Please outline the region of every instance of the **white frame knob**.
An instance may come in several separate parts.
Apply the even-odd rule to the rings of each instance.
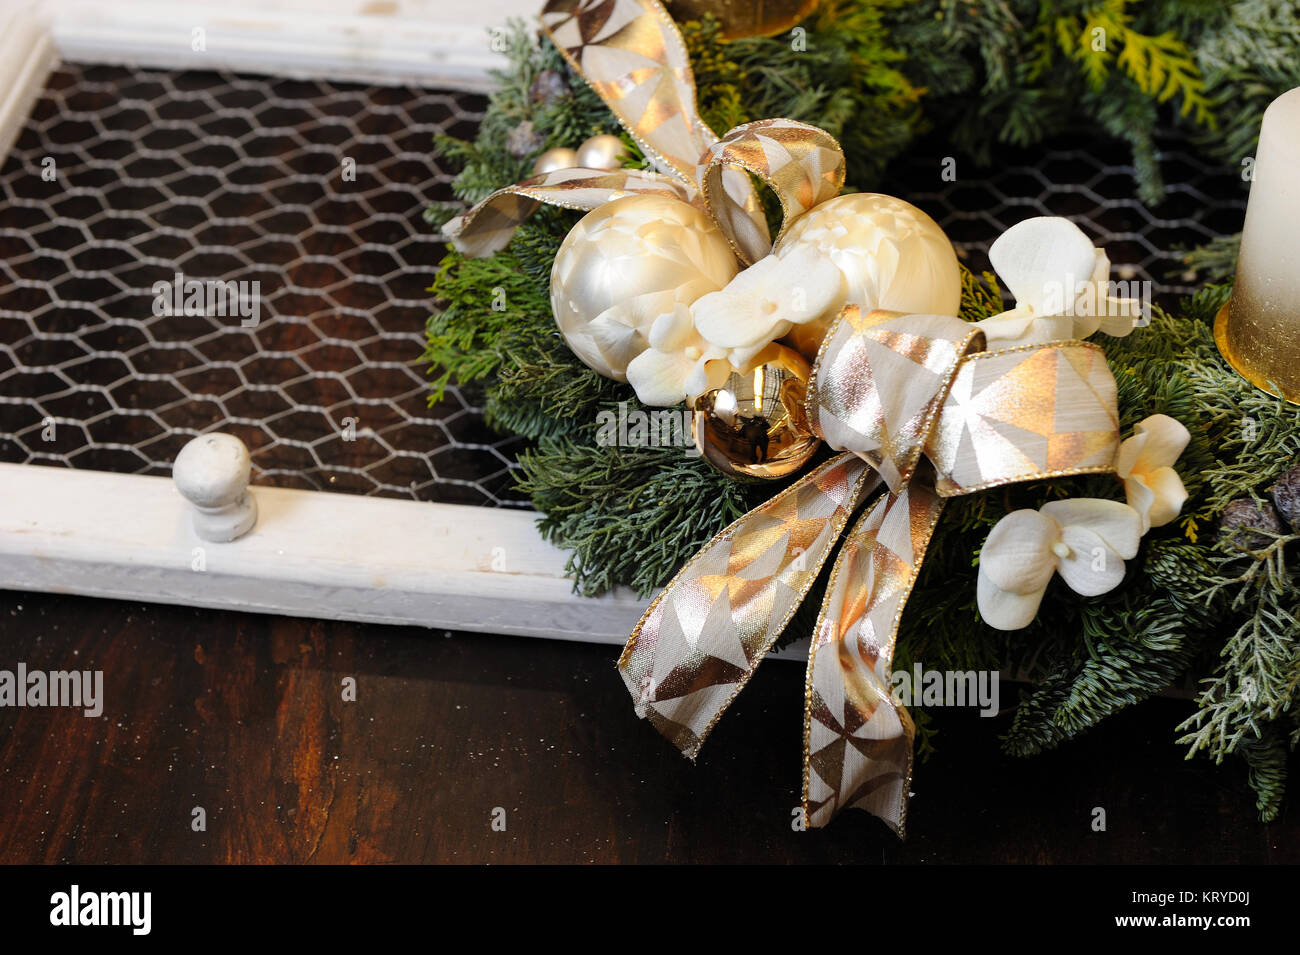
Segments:
[[[248,489],[251,472],[251,459],[247,447],[235,436],[222,433],[210,433],[196,437],[186,444],[177,456],[173,467],[173,480],[178,490],[191,504],[194,530],[201,539],[214,542],[227,542],[235,540],[253,528],[257,519],[256,501]]]

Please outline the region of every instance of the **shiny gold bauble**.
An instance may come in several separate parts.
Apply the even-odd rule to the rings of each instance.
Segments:
[[[579,166],[577,151],[564,147],[560,147],[547,150],[540,154],[535,161],[532,172],[534,176]]]
[[[680,22],[703,19],[706,14],[712,14],[721,23],[724,39],[763,35],[769,36],[789,30],[810,14],[818,4],[819,0],[667,0],[667,6],[674,19]]]
[[[820,204],[795,220],[773,251],[780,257],[794,248],[812,246],[837,265],[844,278],[841,296],[822,315],[810,322],[795,326],[783,341],[812,361],[831,323],[844,304],[855,303],[865,312],[880,308],[910,314],[958,315],[961,295],[960,269],[953,246],[939,225],[921,210],[902,200],[886,195],[864,193],[839,196]]]
[[[649,346],[648,333],[655,319],[726,285],[738,271],[738,263],[721,231],[703,212],[683,200],[657,195],[633,195],[609,202],[588,213],[569,231],[555,258],[551,276],[551,303],[556,322],[570,348],[583,362],[604,376],[625,382],[627,364]]]
[[[759,354],[752,368],[732,373],[723,386],[694,400],[692,428],[695,445],[709,463],[727,476],[747,480],[768,480],[786,477],[800,470],[814,454],[819,442],[808,426],[805,408],[809,366],[795,350],[774,344]]]
[[[583,168],[613,170],[622,168],[624,160],[627,156],[627,150],[622,140],[614,135],[602,134],[586,139],[578,148],[576,165]]]

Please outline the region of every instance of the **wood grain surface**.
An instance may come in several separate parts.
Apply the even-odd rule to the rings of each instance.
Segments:
[[[798,663],[767,662],[722,722],[693,767],[633,713],[609,648],[553,641],[348,624],[0,591],[0,668],[102,669],[106,707],[98,719],[65,709],[0,709],[0,862],[152,863],[681,862],[1146,862],[1217,863],[1300,862],[1300,827],[1293,800],[1278,824],[1259,825],[1241,765],[1185,759],[1172,734],[1188,703],[1152,700],[1058,751],[1027,761],[1002,756],[996,743],[1009,718],[980,719],[968,711],[939,712],[938,752],[916,772],[909,839],[903,844],[864,812],[847,812],[825,831],[795,832],[803,671]],[[1092,831],[1092,809],[1107,809],[1107,831]],[[357,701],[343,702],[342,680],[356,678]],[[192,831],[193,808],[206,810],[207,831]],[[505,810],[505,832],[490,826],[496,808]]]

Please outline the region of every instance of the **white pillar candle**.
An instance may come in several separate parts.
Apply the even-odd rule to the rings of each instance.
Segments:
[[[1300,87],[1278,97],[1265,112],[1259,140],[1233,297],[1226,323],[1217,333],[1221,350],[1244,376],[1261,387],[1272,381],[1290,401],[1300,400]]]

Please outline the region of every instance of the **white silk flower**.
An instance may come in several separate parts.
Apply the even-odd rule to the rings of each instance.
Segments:
[[[1016,307],[979,322],[991,349],[1069,339],[1084,339],[1099,330],[1118,338],[1130,334],[1142,312],[1140,300],[1111,296],[1109,280],[1110,263],[1105,251],[1094,247],[1088,236],[1071,221],[1062,217],[1036,217],[1022,221],[1005,232],[990,247],[989,256],[995,272],[1015,298]]]
[[[1136,556],[1141,535],[1141,520],[1136,509],[1116,501],[1089,498],[1049,502],[1039,510],[1017,510],[1005,516],[991,529],[980,555],[977,588],[977,605],[984,621],[998,630],[1021,629],[1033,621],[1052,575],[1058,573],[1068,586],[1083,596],[1094,596],[1110,591],[1123,580],[1126,560]]]

